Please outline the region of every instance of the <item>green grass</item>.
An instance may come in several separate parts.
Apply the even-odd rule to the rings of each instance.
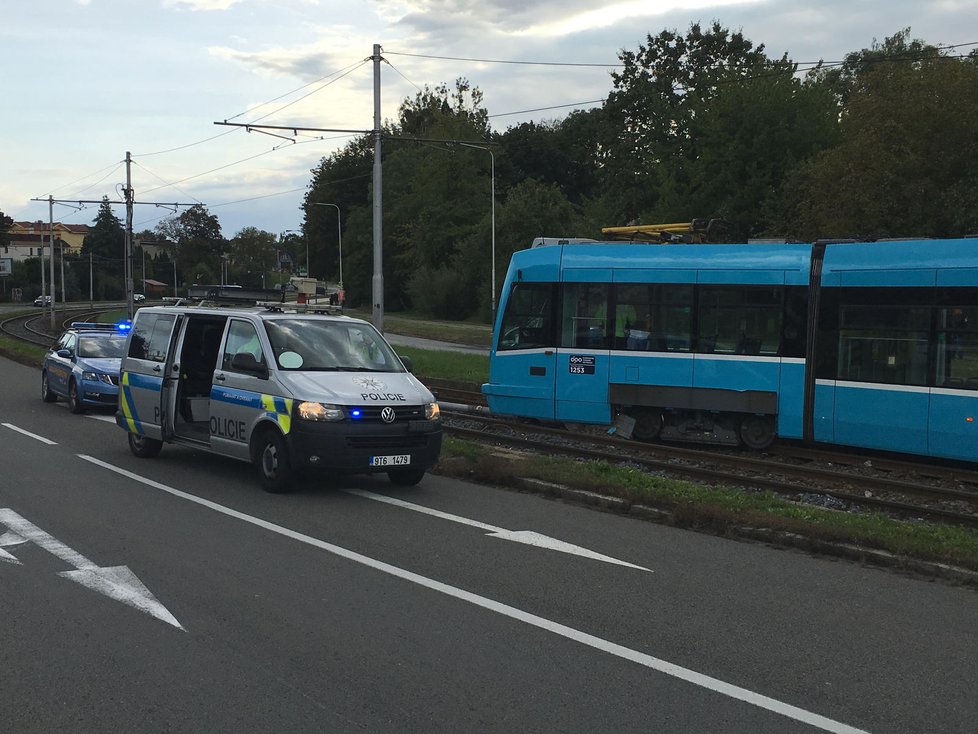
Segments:
[[[424,380],[424,378],[454,381],[479,385],[488,381],[488,356],[456,352],[425,350],[396,344],[395,349],[397,354],[407,356],[412,360],[414,373]]]
[[[763,528],[801,535],[813,541],[844,543],[882,550],[902,556],[978,570],[978,532],[964,528],[920,522],[905,522],[880,514],[849,513],[791,502],[769,492],[757,492],[705,485],[653,475],[633,468],[586,460],[570,461],[566,459],[510,452],[452,437],[446,437],[437,473],[503,486],[514,485],[518,478],[532,478],[577,489],[620,498],[630,503],[647,505],[670,513],[675,525],[723,534],[739,527]]]

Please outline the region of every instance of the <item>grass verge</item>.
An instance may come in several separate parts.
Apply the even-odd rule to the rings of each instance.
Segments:
[[[875,549],[901,556],[978,571],[978,532],[966,528],[898,520],[882,514],[856,514],[790,502],[772,493],[705,485],[653,475],[636,469],[590,460],[573,460],[504,451],[446,435],[437,473],[500,486],[515,486],[524,478],[536,479],[583,491],[619,498],[629,504],[648,506],[666,512],[674,525],[721,534],[731,534],[741,528],[764,528],[776,532],[796,534],[810,539],[812,548],[818,543],[840,543]]]

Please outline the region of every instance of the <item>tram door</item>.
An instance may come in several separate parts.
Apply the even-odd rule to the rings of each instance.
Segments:
[[[565,281],[562,286],[561,295],[559,346],[555,367],[555,419],[559,421],[601,423],[608,423],[611,418],[609,399],[609,374],[611,345],[615,335],[615,319],[608,302],[611,270],[564,270]]]
[[[552,283],[522,283],[515,284],[503,306],[503,313],[490,361],[490,380],[483,388],[492,412],[550,420],[554,419],[554,395],[556,343],[554,323],[555,297],[556,286]]]

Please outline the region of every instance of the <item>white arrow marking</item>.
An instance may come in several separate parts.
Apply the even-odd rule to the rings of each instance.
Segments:
[[[344,492],[364,498],[390,504],[414,511],[486,530],[489,536],[493,537],[566,553],[640,570],[653,572],[649,569],[623,561],[532,531],[512,531],[441,511],[418,505],[394,498],[357,489],[345,489]]]
[[[127,605],[147,613],[182,630],[182,626],[126,566],[100,567],[93,562],[28,521],[10,509],[0,509],[0,521],[11,530],[0,538],[4,545],[22,542],[32,542],[78,570],[61,572],[60,575]],[[0,551],[17,562],[8,552]]]
[[[3,548],[22,544],[28,541],[12,531],[9,531],[0,536],[0,561],[11,562],[17,564],[21,563],[16,557],[3,549]]]

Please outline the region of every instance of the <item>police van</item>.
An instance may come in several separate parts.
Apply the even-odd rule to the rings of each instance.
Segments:
[[[141,459],[158,455],[164,443],[180,444],[256,464],[264,488],[271,492],[287,491],[297,470],[319,468],[348,473],[386,473],[393,484],[416,485],[439,458],[442,436],[439,407],[432,393],[411,373],[409,359],[397,356],[382,335],[369,323],[338,314],[335,305],[285,302],[285,291],[250,291],[238,288],[205,287],[198,299],[142,308],[135,315],[121,369],[117,424],[127,431],[130,450]]]

